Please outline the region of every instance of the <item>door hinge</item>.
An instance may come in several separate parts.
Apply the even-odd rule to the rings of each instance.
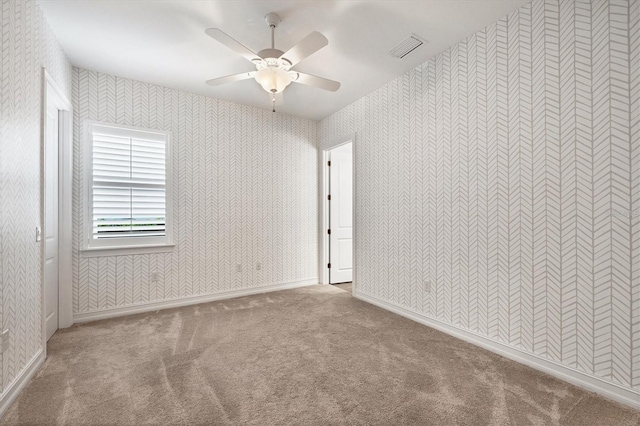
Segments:
[[[330,159],[327,163],[328,166],[331,166],[331,162]]]
[[[331,195],[328,195],[328,199],[330,202],[331,198]]]
[[[328,268],[331,268],[331,263],[328,263]]]
[[[330,236],[331,232],[331,229],[328,229],[328,233]]]

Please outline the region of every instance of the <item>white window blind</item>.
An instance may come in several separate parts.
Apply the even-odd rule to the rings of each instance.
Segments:
[[[168,138],[166,133],[94,124],[91,128],[90,136],[91,142],[91,200],[89,246],[108,246],[154,244],[167,242],[167,160]]]

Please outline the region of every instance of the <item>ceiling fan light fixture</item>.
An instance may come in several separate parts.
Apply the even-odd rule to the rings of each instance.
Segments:
[[[281,93],[293,80],[291,74],[287,71],[281,68],[267,67],[256,72],[254,77],[257,82],[262,86],[264,90],[270,93]]]

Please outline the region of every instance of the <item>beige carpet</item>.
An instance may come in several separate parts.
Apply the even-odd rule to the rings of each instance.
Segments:
[[[639,426],[640,413],[601,398],[546,375],[351,297],[350,293],[331,286],[315,286],[91,323],[60,331],[49,341],[49,358],[37,377],[27,386],[0,424],[71,424],[84,425],[193,424],[310,425],[341,424],[364,425],[541,425],[546,424]]]
[[[334,284],[334,287],[336,287],[349,292],[351,293],[352,291],[352,283],[350,282],[346,283],[338,284]]]

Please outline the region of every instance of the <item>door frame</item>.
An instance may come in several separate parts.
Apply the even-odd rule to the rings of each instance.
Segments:
[[[329,262],[329,249],[330,245],[329,236],[327,232],[329,224],[329,205],[328,201],[329,189],[329,176],[327,164],[329,153],[331,150],[347,143],[352,143],[352,171],[353,175],[352,202],[353,245],[352,252],[352,293],[355,297],[357,291],[356,278],[356,270],[357,266],[356,259],[357,228],[356,217],[356,199],[357,177],[356,169],[357,141],[357,131],[345,137],[335,140],[323,148],[321,159],[320,175],[321,181],[320,213],[321,217],[320,223],[321,227],[320,250],[320,274],[321,284],[329,285],[329,269],[327,265]]]
[[[59,287],[58,300],[58,328],[70,327],[73,323],[72,310],[72,191],[73,165],[73,113],[72,104],[44,66],[42,72],[41,138],[41,153],[40,157],[41,181],[40,221],[42,229],[41,235],[46,236],[44,196],[45,186],[45,169],[46,117],[49,98],[55,96],[57,100],[59,112],[58,187],[58,283]],[[44,275],[45,247],[45,237],[41,241],[41,314],[42,320],[41,329],[43,349],[46,356],[46,325]]]

